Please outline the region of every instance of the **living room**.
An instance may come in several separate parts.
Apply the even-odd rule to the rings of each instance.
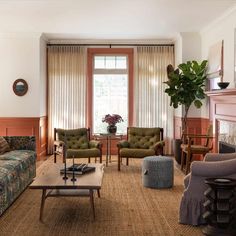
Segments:
[[[179,1],[146,0],[116,1],[90,1],[0,0],[0,42],[1,76],[0,133],[10,145],[6,153],[0,155],[0,235],[51,235],[55,234],[84,235],[199,235],[207,234],[204,228],[219,231],[224,235],[220,224],[215,228],[207,221],[202,222],[202,206],[196,206],[197,211],[184,216],[184,204],[190,196],[186,186],[195,167],[199,173],[212,172],[206,160],[212,155],[222,152],[235,152],[236,139],[234,134],[236,118],[235,112],[236,100],[236,6],[235,0]],[[58,165],[62,168],[73,163],[88,163],[100,168],[96,175],[96,186],[87,193],[90,201],[85,197],[54,197],[48,198],[46,186],[37,189],[46,170]],[[181,102],[174,108],[173,95],[166,91],[169,85],[165,83],[183,75],[183,63],[192,62],[196,68],[195,60],[201,65],[207,59],[207,65],[202,71],[204,98],[198,94],[189,107],[186,118],[186,103]],[[96,151],[87,155],[64,151],[75,145],[67,139],[71,133],[66,130],[86,129],[85,133]],[[224,178],[236,178],[236,173],[227,174],[228,166],[234,167],[233,160],[228,160],[213,171],[214,175],[199,175],[199,185],[194,189],[207,189],[208,185],[204,183],[206,177]],[[155,168],[172,182],[168,187],[146,186],[150,184],[147,167],[152,160],[146,156],[155,157],[155,164],[150,168]],[[193,156],[189,154],[191,141],[184,147],[177,143],[192,139],[186,133],[194,135],[193,141],[200,145],[206,144],[200,137],[206,134],[209,127],[212,127],[212,133],[207,135],[209,148]],[[68,175],[69,188],[81,187],[80,177]],[[158,128],[158,141],[148,140],[143,132],[151,132]],[[136,131],[138,142],[132,145],[127,142]],[[137,149],[145,149],[143,153],[134,151],[129,155],[127,149],[133,145]],[[107,126],[115,124],[118,131],[107,133]],[[220,82],[229,82],[227,89],[222,89],[216,84]],[[195,197],[203,200],[204,191],[199,191]],[[63,174],[58,170],[57,180],[63,182]],[[9,196],[3,192],[7,184],[8,182]],[[25,161],[17,168],[13,162],[21,163],[21,158]],[[172,65],[172,71],[168,72],[167,65]],[[112,114],[118,115],[114,123]],[[18,174],[23,183],[15,179]],[[6,168],[16,171],[6,173]],[[183,221],[181,217],[194,220]],[[54,143],[61,136],[61,142]],[[150,148],[156,142],[155,150]],[[89,177],[90,172],[81,177]],[[25,150],[15,150],[20,147]],[[207,235],[217,235],[212,232]],[[187,123],[185,128],[184,117]]]

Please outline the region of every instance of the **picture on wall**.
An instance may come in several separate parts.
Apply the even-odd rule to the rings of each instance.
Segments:
[[[218,85],[217,84],[218,82],[222,82],[223,80],[223,40],[213,45],[209,48],[208,61],[208,68],[207,75],[209,82],[209,90],[219,89]]]

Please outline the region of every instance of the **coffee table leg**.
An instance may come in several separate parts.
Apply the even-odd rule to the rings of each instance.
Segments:
[[[108,151],[109,147],[109,144],[108,135],[106,138],[106,148],[107,148],[106,152],[107,150],[106,155],[106,166],[108,166],[109,150]]]
[[[42,192],[41,204],[40,211],[40,217],[39,218],[41,222],[42,220],[44,207],[46,198],[46,189],[43,189]]]
[[[94,221],[95,219],[95,212],[94,199],[94,194],[93,196],[94,193],[92,189],[88,190],[90,191],[90,200],[92,211]]]
[[[97,189],[98,198],[100,198],[100,191],[101,190]]]

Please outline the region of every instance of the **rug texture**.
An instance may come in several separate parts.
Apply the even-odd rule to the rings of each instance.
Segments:
[[[96,221],[93,220],[90,207],[89,198],[64,197],[58,198],[48,198],[45,205],[43,222],[39,222],[39,214],[41,195],[41,190],[26,189],[23,193],[0,218],[0,235],[29,236],[77,235],[112,236],[127,236],[131,235],[136,236],[147,236],[184,235],[188,236],[203,235],[200,227],[196,227],[178,224],[178,214],[181,197],[183,190],[183,180],[184,176],[180,170],[175,167],[174,182],[173,188],[169,189],[153,189],[142,187],[141,171],[142,159],[130,159],[130,166],[122,165],[120,173],[117,170],[117,159],[114,157],[108,167],[104,167],[104,176],[100,200],[95,194],[95,203]],[[37,175],[39,175],[43,168],[53,164],[53,159],[51,156],[48,160],[40,164],[37,168]]]

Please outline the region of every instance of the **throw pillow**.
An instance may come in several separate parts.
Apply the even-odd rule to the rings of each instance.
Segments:
[[[5,152],[10,151],[10,147],[6,140],[2,137],[0,135],[0,154],[4,154]]]

